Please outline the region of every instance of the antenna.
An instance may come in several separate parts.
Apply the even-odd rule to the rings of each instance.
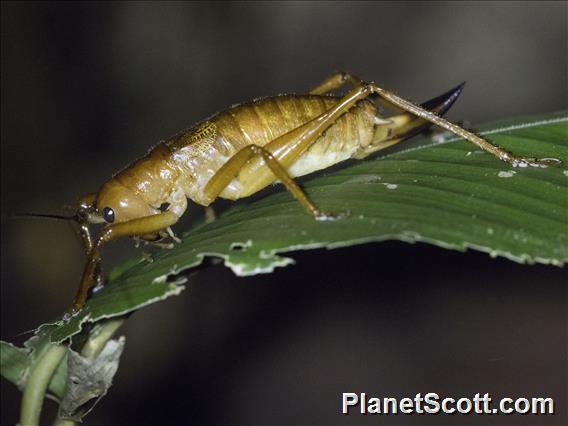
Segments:
[[[77,215],[66,216],[62,215],[53,214],[31,213],[23,213],[19,214],[15,214],[11,216],[17,218],[26,217],[47,218],[51,219],[68,220],[73,220],[78,222],[79,221]]]

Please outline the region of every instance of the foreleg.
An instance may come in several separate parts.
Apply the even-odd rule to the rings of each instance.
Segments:
[[[88,255],[87,262],[84,269],[80,285],[74,300],[70,313],[71,314],[77,313],[84,305],[87,299],[89,290],[98,279],[99,273],[102,246],[108,242],[120,237],[145,235],[155,233],[165,229],[174,224],[178,221],[178,217],[174,212],[166,211],[159,214],[135,219],[125,222],[108,225],[93,245]]]

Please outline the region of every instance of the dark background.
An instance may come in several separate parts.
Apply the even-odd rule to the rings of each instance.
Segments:
[[[448,117],[475,123],[567,108],[567,6],[566,2],[370,3],[2,3],[1,79],[2,131],[2,290],[1,339],[22,343],[20,333],[61,314],[72,298],[84,264],[80,247],[67,223],[36,220],[5,220],[6,213],[28,211],[57,212],[101,183],[156,142],[233,103],[282,92],[304,92],[334,70],[348,70],[421,102],[465,80],[469,85]],[[549,266],[528,266],[474,252],[451,252],[421,244],[387,242],[331,251],[320,250],[292,254],[298,263],[265,276],[238,278],[220,265],[193,274],[183,295],[144,309],[132,316],[120,332],[128,337],[125,353],[111,392],[86,420],[86,424],[323,423],[437,424],[567,424],[567,270]],[[395,416],[341,416],[340,392],[365,392],[376,396],[413,397],[418,391],[458,397],[488,392],[494,397],[555,397],[557,414],[553,417]],[[2,381],[2,425],[17,423],[19,395],[14,386]],[[130,242],[117,242],[105,251],[107,268],[137,253]],[[46,423],[56,406],[48,401]],[[203,210],[193,205],[197,217]]]

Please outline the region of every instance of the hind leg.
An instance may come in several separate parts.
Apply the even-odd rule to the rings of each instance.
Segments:
[[[344,72],[336,72],[324,80],[321,84],[314,88],[309,92],[310,94],[319,95],[325,94],[337,89],[348,83],[351,83],[353,87],[361,86],[364,82],[359,78],[352,74]]]
[[[428,121],[453,133],[460,137],[465,139],[491,154],[515,167],[525,167],[529,166],[536,167],[547,167],[548,165],[561,164],[561,160],[554,158],[538,158],[518,156],[493,144],[477,135],[457,125],[450,122],[434,113],[398,96],[391,92],[372,83],[367,85],[368,89],[395,106],[416,116],[424,120]]]

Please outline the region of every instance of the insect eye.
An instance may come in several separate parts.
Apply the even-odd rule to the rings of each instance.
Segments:
[[[109,207],[105,207],[103,210],[103,216],[104,220],[108,223],[113,223],[115,219],[115,214],[113,210]]]

